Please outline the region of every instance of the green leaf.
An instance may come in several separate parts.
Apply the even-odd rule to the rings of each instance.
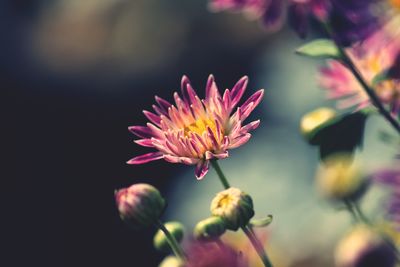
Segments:
[[[317,39],[315,40],[310,42],[302,46],[296,50],[296,53],[300,55],[316,58],[333,58],[337,59],[341,57],[338,49],[334,42],[330,40],[326,39]]]

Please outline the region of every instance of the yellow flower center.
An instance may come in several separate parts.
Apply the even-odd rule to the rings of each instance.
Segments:
[[[207,130],[207,126],[208,128],[209,126],[214,133],[216,132],[216,125],[215,121],[208,118],[200,118],[194,122],[184,127],[184,132],[185,136],[187,136],[192,132],[201,135]]]
[[[231,196],[227,194],[223,196],[222,196],[218,203],[217,208],[225,207],[229,205],[232,201],[233,200]]]

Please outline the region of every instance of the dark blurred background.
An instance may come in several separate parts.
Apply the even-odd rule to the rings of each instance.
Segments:
[[[187,73],[197,90],[202,93],[209,73],[214,74],[221,89],[231,87],[243,75],[251,76],[247,97],[258,88],[266,88],[266,98],[254,116],[262,118],[264,127],[257,131],[251,145],[236,151],[226,166],[232,175],[239,168],[247,173],[234,182],[252,192],[263,211],[276,215],[276,238],[287,255],[298,255],[298,242],[306,250],[306,244],[299,235],[305,236],[311,245],[296,261],[276,266],[330,266],[326,261],[314,260],[318,249],[330,249],[333,243],[319,237],[318,230],[334,234],[332,216],[348,223],[346,216],[326,215],[312,192],[312,177],[317,158],[316,151],[306,145],[298,134],[298,122],[302,114],[326,102],[314,83],[315,63],[293,56],[292,51],[301,42],[288,30],[272,35],[264,31],[257,22],[250,22],[235,14],[212,14],[207,9],[207,1],[169,0],[1,0],[0,5],[0,73],[2,122],[3,159],[2,211],[3,266],[157,266],[164,256],[152,248],[153,229],[136,232],[129,230],[120,220],[114,204],[114,190],[138,182],[152,183],[171,201],[168,216],[191,224],[207,215],[210,196],[217,191],[204,188],[213,181],[212,173],[203,184],[194,179],[193,168],[159,161],[139,166],[128,166],[125,162],[135,156],[149,151],[133,143],[134,137],[127,130],[127,126],[145,124],[143,109],[150,109],[155,95],[171,100],[173,91],[179,90],[181,76]],[[248,188],[247,174],[259,177],[252,188]],[[247,156],[248,170],[239,163],[240,155]],[[196,199],[204,200],[197,215]],[[319,217],[312,219],[313,208]],[[297,223],[286,228],[285,223]],[[205,197],[198,190],[211,195]],[[265,187],[259,185],[269,180]]]
[[[6,266],[156,266],[163,257],[151,247],[153,229],[133,233],[120,221],[114,203],[113,193],[115,189],[137,182],[148,182],[158,187],[164,194],[168,192],[171,178],[184,167],[159,161],[141,166],[129,166],[124,163],[132,157],[145,151],[132,142],[134,138],[127,130],[127,126],[146,123],[141,111],[152,106],[155,93],[170,100],[172,90],[178,90],[181,76],[186,73],[199,88],[204,87],[208,74],[213,73],[221,84],[231,85],[244,74],[248,74],[255,57],[266,39],[262,37],[260,28],[230,17],[216,16],[207,11],[205,1],[105,0],[66,1],[2,0],[0,4],[1,31],[0,56],[3,126],[2,139],[5,145],[3,186],[6,190],[2,218],[4,227]],[[236,31],[237,26],[244,31]]]

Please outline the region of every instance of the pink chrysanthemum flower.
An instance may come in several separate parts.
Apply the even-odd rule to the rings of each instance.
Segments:
[[[376,34],[369,39],[355,47],[347,49],[347,52],[364,79],[374,90],[381,102],[389,106],[393,114],[397,114],[400,110],[400,80],[396,79],[391,79],[383,81],[373,86],[373,79],[379,74],[387,70],[395,64],[396,58],[400,50],[400,36],[393,36],[383,31]],[[349,69],[338,60],[330,60],[326,67],[321,68],[320,72],[319,83],[321,87],[328,90],[328,98],[339,99],[338,104],[338,108],[348,108],[354,106],[360,109],[370,105],[369,97]]]
[[[174,95],[175,105],[157,96],[154,98],[159,105],[153,105],[154,113],[145,110],[143,112],[150,121],[146,126],[132,126],[128,129],[141,139],[134,141],[138,144],[147,147],[153,147],[159,151],[139,156],[129,160],[127,164],[141,164],[160,159],[173,163],[183,163],[189,165],[196,165],[195,176],[201,180],[209,170],[209,160],[227,158],[229,149],[237,148],[247,142],[251,136],[249,132],[259,126],[260,121],[257,120],[243,126],[243,122],[260,102],[263,96],[264,90],[259,90],[233,112],[240,100],[247,86],[248,80],[246,76],[240,79],[231,90],[226,89],[222,97],[219,92],[214,77],[210,74],[206,86],[205,99],[201,100],[197,95],[186,76],[182,77],[181,88],[183,99],[176,91]]]

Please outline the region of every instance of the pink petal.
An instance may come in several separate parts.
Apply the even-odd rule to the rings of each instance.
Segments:
[[[255,120],[257,121],[254,121],[242,127],[240,131],[243,134],[245,134],[257,128],[260,124],[260,120]]]
[[[246,89],[248,82],[248,78],[249,77],[245,76],[238,81],[232,89],[230,93],[231,97],[231,107],[233,108],[237,105]]]
[[[208,78],[207,84],[206,86],[206,90],[205,99],[211,98],[212,97],[218,94],[218,90],[217,86],[215,82],[214,76],[211,73]]]
[[[148,121],[150,121],[158,126],[160,125],[161,118],[160,117],[160,116],[146,110],[143,110],[144,115],[150,120]]]
[[[161,159],[163,158],[163,154],[160,152],[153,152],[149,153],[135,157],[128,161],[127,164],[143,164],[152,161],[156,160]]]
[[[251,96],[249,98],[245,103],[241,106],[242,112],[240,119],[241,120],[243,120],[247,118],[254,109],[254,108],[258,106],[258,105],[261,101],[264,94],[264,90],[262,89],[258,91]]]
[[[184,157],[180,157],[171,155],[164,155],[164,159],[169,162],[172,163],[182,163],[188,165],[193,165],[197,163],[198,163],[199,159],[195,158]]]
[[[146,147],[154,147],[154,146],[151,139],[141,139],[133,141],[139,145]]]
[[[230,149],[236,148],[244,144],[251,138],[251,134],[248,133],[244,135],[236,138],[232,140],[229,146],[229,150]]]
[[[224,159],[228,157],[229,157],[229,155],[228,151],[227,151],[220,153],[213,153],[209,151],[206,151],[205,156],[205,157],[207,160],[216,159]]]
[[[197,180],[202,180],[207,173],[209,169],[209,161],[207,160],[205,161],[199,161],[196,166],[195,173]]]
[[[181,90],[183,97],[184,101],[187,103],[189,99],[187,93],[186,89],[188,84],[192,84],[191,83],[189,79],[186,75],[183,75],[181,82]]]
[[[147,127],[143,126],[132,126],[128,127],[128,130],[137,136],[141,138],[150,138],[154,136],[152,130]]]
[[[172,106],[172,104],[160,97],[156,96],[155,95],[155,99],[157,103],[158,103],[162,110],[167,111],[168,109],[168,108]]]

